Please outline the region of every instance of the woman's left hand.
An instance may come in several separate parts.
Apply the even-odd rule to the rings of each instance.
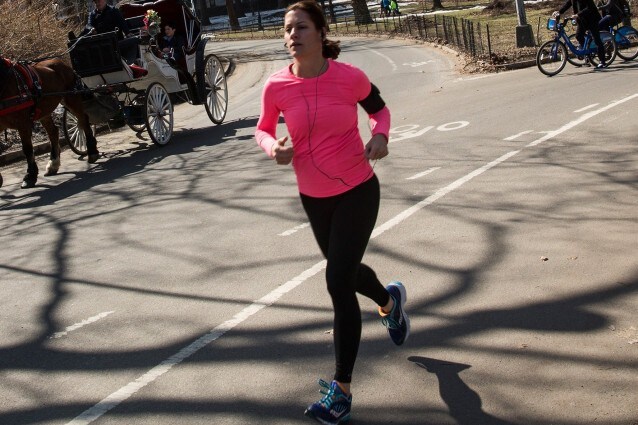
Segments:
[[[383,158],[388,155],[388,140],[384,135],[380,134],[375,134],[366,145],[365,150],[365,155],[368,160],[377,160]]]

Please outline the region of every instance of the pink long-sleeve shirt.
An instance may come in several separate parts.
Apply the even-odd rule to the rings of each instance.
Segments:
[[[300,193],[314,197],[327,197],[340,194],[366,181],[373,176],[372,168],[364,153],[364,144],[358,129],[358,101],[365,99],[370,93],[371,87],[370,82],[364,72],[350,64],[329,60],[327,71],[315,78],[299,78],[292,73],[290,65],[270,76],[265,85],[262,95],[261,113],[255,134],[258,145],[271,157],[273,145],[277,143],[276,129],[280,114],[283,115],[294,150],[293,164]],[[385,107],[380,111],[369,116],[369,123],[372,134],[384,134],[388,139],[390,124],[390,111]]]

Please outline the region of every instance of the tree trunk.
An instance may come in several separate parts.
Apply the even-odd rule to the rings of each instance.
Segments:
[[[333,3],[333,0],[329,0],[329,4],[330,22],[333,23],[337,23],[336,16]]]
[[[245,14],[245,13],[243,5],[241,1],[242,0],[235,0],[234,3],[234,4],[236,15],[238,18],[247,16]]]
[[[202,25],[209,25],[208,18],[207,8],[205,0],[197,0],[198,11],[199,13],[198,18],[199,18]]]
[[[369,10],[367,6],[366,0],[352,0],[353,11],[355,16],[355,22],[358,24],[366,24],[373,23]]]
[[[229,22],[230,27],[234,30],[238,30],[241,29],[238,19],[235,13],[234,4],[233,0],[225,0]]]

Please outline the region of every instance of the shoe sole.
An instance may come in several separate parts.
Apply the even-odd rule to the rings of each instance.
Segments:
[[[404,307],[407,300],[407,293],[405,288],[402,283],[398,282],[393,282],[389,285],[392,285],[398,288],[401,295],[401,309],[404,314],[404,318],[406,326],[406,333],[403,341],[401,345],[405,343],[409,337],[410,331],[410,321]]]
[[[315,416],[311,411],[307,410],[304,413],[305,416],[325,425],[335,425],[344,424],[350,421],[351,418],[349,414],[338,420],[338,422],[329,422]]]

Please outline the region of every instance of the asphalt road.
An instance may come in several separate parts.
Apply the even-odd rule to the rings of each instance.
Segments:
[[[381,91],[393,114],[390,155],[374,166],[383,186],[379,220],[365,259],[385,282],[398,278],[407,285],[412,331],[406,346],[395,347],[380,324],[371,301],[361,298],[364,321],[363,337],[353,383],[353,425],[638,424],[638,120],[638,63],[616,64],[602,73],[569,67],[558,76],[549,79],[533,68],[492,75],[463,75],[455,66],[455,57],[439,49],[397,40],[344,38],[342,59],[364,68]],[[61,175],[41,178],[36,189],[19,190],[24,163],[1,169],[5,181],[0,193],[0,424],[193,424],[304,424],[304,406],[320,397],[316,378],[330,379],[333,369],[330,302],[323,283],[323,263],[300,205],[291,168],[276,166],[257,146],[253,138],[263,81],[287,61],[281,40],[215,43],[213,50],[238,62],[229,82],[230,104],[225,124],[212,126],[203,108],[180,104],[175,113],[177,127],[170,145],[161,148],[127,130],[99,137],[103,158],[91,166],[64,151]]]

